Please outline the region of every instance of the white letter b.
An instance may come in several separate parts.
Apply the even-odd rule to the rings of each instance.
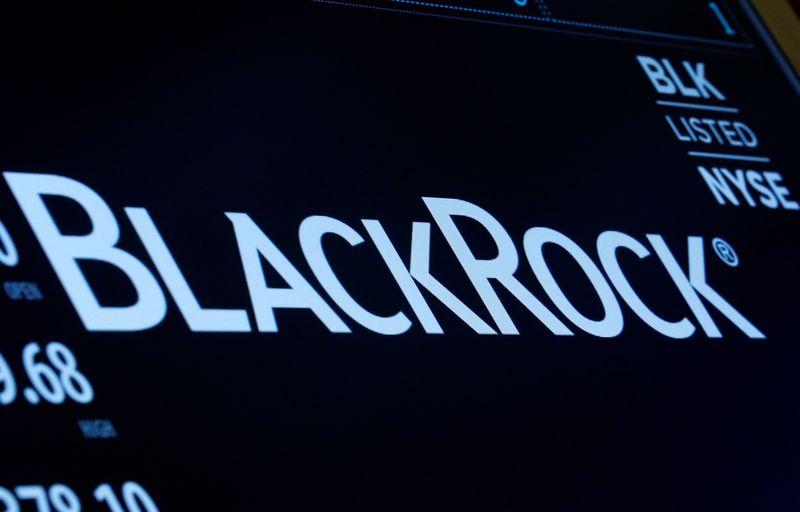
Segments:
[[[54,175],[5,172],[4,176],[21,209],[83,323],[88,331],[134,331],[148,329],[160,323],[166,314],[166,301],[159,284],[147,268],[135,257],[115,246],[119,238],[119,227],[110,209],[103,199],[86,185],[65,177]],[[111,264],[124,273],[135,288],[137,299],[133,305],[121,307],[107,307],[100,305],[91,287],[77,263],[80,260],[92,260]],[[79,204],[90,219],[92,231],[85,235],[65,235],[61,233],[41,196],[56,196],[68,198]]]

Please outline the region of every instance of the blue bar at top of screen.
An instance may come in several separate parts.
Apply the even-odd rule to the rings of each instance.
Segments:
[[[467,19],[491,23],[493,18],[501,18],[524,23],[528,27],[581,33],[603,36],[599,32],[608,32],[620,37],[654,40],[659,39],[679,42],[747,49],[753,48],[746,35],[734,32],[728,19],[732,14],[727,6],[728,16],[722,16],[732,33],[720,31],[729,37],[737,34],[742,36],[741,40],[735,40],[691,35],[605,23],[597,23],[555,16],[550,9],[548,0],[535,0],[540,13],[534,14],[527,14],[523,12],[513,12],[514,8],[533,6],[533,2],[526,0],[507,0],[507,5],[512,10],[504,10],[500,8],[485,8],[465,5],[459,0],[441,0],[437,1],[417,0],[311,0],[317,2],[389,10],[386,6],[392,4],[403,10],[428,15],[437,15],[435,11],[448,11],[461,14]],[[714,3],[720,13],[724,12],[717,3]],[[714,14],[709,10],[709,16]]]

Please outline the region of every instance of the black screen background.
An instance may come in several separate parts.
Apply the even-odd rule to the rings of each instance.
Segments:
[[[643,241],[645,233],[661,233],[684,267],[687,236],[722,237],[736,247],[743,264],[732,270],[706,249],[710,282],[768,336],[766,341],[751,341],[709,306],[725,338],[710,341],[701,331],[685,342],[666,339],[645,326],[621,301],[627,326],[619,338],[555,337],[506,291],[496,288],[522,335],[478,337],[431,297],[428,301],[448,334],[427,336],[417,322],[409,333],[396,337],[375,336],[346,318],[354,334],[333,336],[307,311],[278,312],[279,334],[191,334],[173,302],[162,325],[138,334],[86,333],[6,186],[0,186],[0,215],[20,248],[20,267],[0,269],[2,280],[34,280],[47,299],[40,303],[3,302],[2,352],[10,361],[28,341],[57,339],[71,346],[98,394],[92,405],[31,406],[21,401],[0,410],[0,485],[65,482],[92,508],[91,492],[99,482],[138,481],[150,491],[162,510],[303,510],[326,507],[365,510],[797,510],[800,473],[796,315],[798,310],[798,216],[793,212],[718,206],[682,147],[670,133],[635,55],[701,60],[760,139],[791,191],[798,191],[797,98],[765,51],[739,52],[592,37],[294,2],[184,9],[44,7],[6,17],[0,122],[0,162],[4,170],[51,172],[80,180],[98,192],[116,212],[123,233],[121,245],[153,268],[121,208],[147,207],[202,305],[251,309],[227,210],[247,212],[315,286],[297,242],[297,225],[309,214],[331,215],[362,231],[360,218],[379,218],[402,255],[408,254],[411,221],[431,221],[421,196],[464,198],[488,210],[508,229],[521,253],[523,233],[532,226],[557,228],[592,254],[598,233],[615,228]],[[411,312],[371,243],[354,248],[333,239],[326,245],[334,268],[352,294],[378,313]],[[644,302],[668,319],[691,315],[660,264],[654,258],[622,260]],[[490,318],[440,233],[433,229],[432,272],[489,322]],[[601,314],[599,302],[575,264],[554,249],[554,271],[568,296],[589,316]],[[88,277],[108,304],[134,300],[122,276],[100,265],[85,265]],[[114,440],[84,440],[75,421],[84,418],[111,418],[120,435]],[[88,230],[86,220],[71,204],[52,204],[65,231]],[[478,254],[493,255],[482,230],[464,224]],[[536,296],[551,304],[524,262],[517,275]]]

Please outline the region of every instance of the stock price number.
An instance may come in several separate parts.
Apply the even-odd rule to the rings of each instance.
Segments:
[[[68,400],[82,404],[91,403],[94,397],[94,392],[90,381],[78,370],[76,357],[70,349],[62,343],[54,341],[45,345],[43,354],[42,347],[36,342],[27,343],[22,352],[22,364],[30,386],[21,391],[25,399],[32,404],[38,404],[42,399],[51,404],[61,404]],[[17,398],[17,381],[5,357],[0,353],[0,406],[12,404]]]
[[[22,512],[21,502],[28,501],[33,502],[37,512],[81,512],[82,508],[81,500],[71,488],[63,484],[58,483],[47,487],[40,485],[26,485],[13,487],[13,492],[8,488],[0,487],[0,505],[5,506],[1,512]],[[112,512],[160,512],[149,493],[138,483],[130,481],[122,485],[118,494],[110,484],[105,483],[98,486],[93,493],[94,500],[102,505],[103,509]]]

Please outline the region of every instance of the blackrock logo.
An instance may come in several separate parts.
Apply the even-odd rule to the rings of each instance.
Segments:
[[[571,336],[578,330],[600,338],[614,338],[623,332],[625,321],[619,298],[648,326],[667,338],[686,339],[700,328],[710,339],[723,337],[708,308],[712,307],[751,339],[765,338],[764,334],[707,282],[704,238],[688,236],[688,270],[683,269],[661,235],[649,233],[641,240],[620,231],[604,231],[597,237],[595,253],[599,265],[589,253],[560,231],[545,227],[533,227],[524,234],[522,245],[524,258],[547,296],[547,305],[515,277],[522,257],[507,231],[495,217],[479,206],[460,199],[425,197],[423,201],[492,319],[489,324],[430,272],[432,222],[412,222],[410,260],[404,261],[379,220],[363,219],[357,228],[329,216],[308,216],[299,225],[299,240],[303,255],[324,295],[309,281],[247,213],[225,212],[233,228],[255,322],[253,327],[245,309],[214,309],[202,307],[146,208],[123,208],[152,262],[155,274],[141,259],[119,248],[120,226],[108,203],[89,186],[67,177],[49,174],[4,172],[6,182],[87,331],[141,331],[160,325],[167,313],[167,293],[171,296],[190,329],[196,332],[280,332],[274,311],[284,308],[307,309],[332,333],[350,333],[353,323],[381,335],[403,335],[416,321],[427,334],[445,333],[428,300],[437,300],[476,333],[514,335],[520,333],[494,288],[501,286],[556,336]],[[369,238],[407,302],[390,316],[376,315],[349,293],[326,256],[322,241],[325,236],[339,237],[355,247]],[[692,314],[678,320],[662,318],[647,306],[628,279],[618,256],[627,253],[661,266]],[[589,318],[576,307],[556,281],[544,250],[547,245],[557,246],[571,257],[591,284],[603,308],[601,318]],[[126,275],[137,295],[135,303],[121,307],[102,306],[78,263],[88,260],[107,263]],[[59,196],[77,203],[92,223],[88,234],[73,235],[63,234],[43,198]],[[454,220],[461,218],[474,220],[486,231],[494,245],[491,259],[477,257]],[[265,263],[286,281],[284,287],[269,287],[264,272]]]

